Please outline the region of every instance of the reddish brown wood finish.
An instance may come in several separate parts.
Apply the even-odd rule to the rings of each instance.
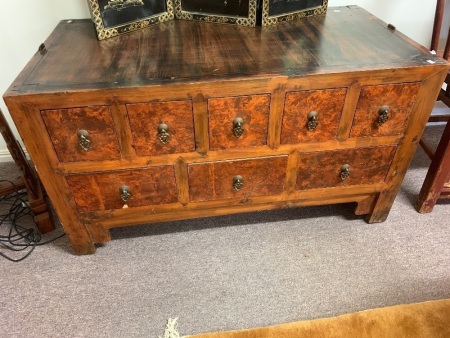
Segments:
[[[207,80],[212,81],[241,78],[275,76],[295,76],[337,71],[346,72],[364,70],[376,70],[387,65],[415,66],[424,65],[429,58],[424,49],[418,53],[417,46],[397,32],[387,29],[387,25],[358,7],[341,7],[337,13],[329,9],[326,17],[322,15],[286,23],[272,27],[237,27],[230,25],[213,25],[203,22],[190,22],[182,20],[160,24],[106,41],[98,42],[92,29],[92,20],[75,20],[71,23],[61,22],[59,31],[46,42],[48,53],[44,56],[36,69],[20,83],[20,90],[25,93],[38,91],[54,91],[59,88],[78,89],[114,89]],[[74,45],[79,49],[74,54]]]
[[[437,0],[436,5],[435,18],[433,26],[432,38],[430,50],[435,50],[433,51],[438,52],[441,33],[441,30],[446,0]]]
[[[192,111],[192,101],[157,102],[134,104],[128,104],[127,109],[129,117],[134,147],[138,156],[147,156],[163,154],[180,153],[195,151],[193,118]],[[169,126],[170,141],[166,144],[162,143],[158,137],[158,126],[163,122]]]
[[[296,189],[308,189],[354,185],[375,183],[384,181],[395,153],[396,147],[375,147],[373,148],[362,148],[325,152],[316,152],[300,154]],[[349,165],[350,175],[345,179],[341,178],[342,165]]]
[[[242,96],[238,97],[209,99],[208,104],[209,127],[210,143],[210,150],[217,150],[235,148],[241,148],[266,145],[267,141],[267,132],[269,117],[269,111],[270,95],[255,95],[253,96]],[[242,118],[244,122],[243,127],[244,131],[242,135],[238,137],[234,134],[233,130],[234,126],[233,121],[237,118]]]
[[[275,157],[245,160],[214,162],[199,164],[192,164],[188,166],[190,196],[190,201],[195,202],[212,200],[231,199],[241,199],[242,203],[246,203],[247,198],[254,196],[263,196],[280,194],[284,186],[286,174],[287,160],[287,156],[279,156]],[[243,183],[243,188],[237,192],[233,185],[235,176],[242,175]]]
[[[421,213],[428,213],[432,211],[439,198],[449,198],[450,170],[450,122],[447,122],[446,128],[444,130],[428,171],[423,184],[417,201],[416,202],[416,210]]]
[[[52,110],[44,110],[41,114],[59,159],[63,162],[78,161],[87,161],[117,159],[121,158],[118,141],[115,131],[114,124],[109,107],[103,106],[89,107],[66,109]],[[78,130],[84,130],[88,131],[91,143],[89,150],[85,150],[80,146],[77,134]]]
[[[447,112],[443,114],[433,114],[428,120],[428,122],[439,122],[448,121],[437,148],[435,152],[422,138],[419,143],[432,161],[426,176],[419,195],[415,205],[417,211],[421,213],[428,213],[432,211],[436,203],[440,199],[446,199],[450,198],[450,116]],[[445,8],[446,0],[438,0],[436,4],[436,9],[431,46],[431,50],[436,51],[438,55],[443,55],[444,59],[448,60],[450,52],[450,28],[441,32],[441,28],[445,13],[450,7]],[[450,107],[450,76],[448,73],[445,79],[446,88],[440,90],[437,100]],[[442,49],[445,41],[444,51]]]
[[[418,82],[413,84],[399,84],[376,86],[366,86],[362,88],[351,131],[350,137],[364,137],[373,136],[396,135],[403,134],[409,117],[410,112],[414,104],[420,87]],[[382,124],[378,122],[379,115],[379,111],[382,106],[389,106],[388,116],[388,120]]]
[[[146,205],[155,205],[173,203],[177,203],[177,193],[174,168],[170,166],[152,167],[147,169],[128,171],[97,173],[67,176],[67,181],[72,192],[76,203],[80,211],[95,211],[117,209],[123,208],[125,204],[130,208]],[[121,198],[119,188],[124,185],[129,186],[131,193],[131,198],[125,203]]]
[[[283,117],[281,137],[281,144],[293,144],[303,142],[317,142],[324,141],[336,138],[339,125],[340,118],[344,105],[347,89],[330,89],[309,91],[293,92],[286,93],[285,107]],[[314,110],[317,114],[317,120],[318,124],[314,132],[307,129],[308,118],[308,114]]]
[[[428,77],[423,81],[418,94],[414,108],[410,116],[407,130],[399,146],[386,178],[387,188],[381,191],[375,203],[371,214],[367,215],[366,220],[369,222],[381,222],[385,221],[388,215],[397,194],[400,188],[408,167],[411,161],[418,144],[424,128],[428,120],[429,114],[423,114],[424,111],[431,112],[434,106],[436,94],[430,97],[431,93],[438,93],[441,87],[445,77],[448,72],[448,68],[444,68],[432,76]]]
[[[61,23],[46,42],[46,55],[36,54],[5,95],[5,100],[76,254],[94,253],[96,244],[110,240],[108,229],[119,226],[301,206],[357,202],[356,214],[366,214],[368,222],[379,222],[385,220],[397,194],[449,65],[400,33],[358,7],[349,6],[329,11],[326,16],[316,16],[265,28],[239,27],[198,22],[178,21],[157,25],[103,42],[98,42],[91,22],[87,20]],[[113,152],[105,145],[102,149],[93,147],[100,140],[95,132],[91,150],[100,158],[90,160],[86,155],[65,150],[79,145],[67,143],[64,151],[69,158],[61,160],[49,134],[64,138],[46,118],[49,111],[65,112],[69,129],[64,135],[73,135],[79,126],[98,124],[89,121],[91,111],[112,134],[101,132],[101,136],[115,135]],[[305,123],[295,110],[304,109],[312,107],[319,112],[319,128],[315,137],[301,137]],[[161,121],[169,125],[174,141],[158,148],[152,135]],[[383,128],[372,125],[379,105],[392,104],[392,116]],[[242,139],[235,139],[229,121],[238,114],[243,114],[245,131]],[[124,208],[118,192],[121,184],[130,185],[133,196]],[[350,161],[350,177],[343,182],[334,180],[344,161]],[[243,176],[244,187],[237,192],[232,182],[235,175]],[[291,122],[283,126],[284,107]]]

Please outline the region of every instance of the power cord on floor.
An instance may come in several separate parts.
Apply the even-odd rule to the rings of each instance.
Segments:
[[[41,242],[42,237],[38,229],[23,226],[27,217],[33,219],[32,212],[27,202],[27,194],[25,190],[19,191],[13,182],[6,180],[0,180],[0,183],[7,183],[11,184],[15,191],[7,195],[0,197],[0,248],[14,252],[24,252],[20,258],[13,258],[0,250],[0,255],[12,262],[20,262],[29,256],[34,250],[38,246],[44,245],[54,241],[64,236],[65,234],[60,235],[47,241]],[[25,222],[34,224],[34,222]]]

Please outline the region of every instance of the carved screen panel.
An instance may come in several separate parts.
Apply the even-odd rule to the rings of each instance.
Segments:
[[[174,19],[173,0],[89,0],[89,4],[92,18],[96,27],[98,39],[101,40],[149,26],[151,24],[162,22]]]
[[[175,6],[175,14],[177,19],[193,20],[206,21],[210,22],[235,24],[247,26],[256,26],[257,6],[257,0],[174,0]]]
[[[323,14],[327,11],[328,0],[263,0],[262,15],[262,25],[265,26],[276,24],[283,21],[289,21],[308,16]]]

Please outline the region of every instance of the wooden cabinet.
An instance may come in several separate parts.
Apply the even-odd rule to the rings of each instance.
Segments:
[[[96,244],[110,241],[109,229],[121,226],[290,207],[351,202],[356,203],[356,214],[365,215],[368,223],[385,221],[400,186],[448,69],[447,63],[357,6],[329,10],[326,15],[305,18],[267,28],[238,29],[234,26],[182,21],[164,23],[99,43],[90,20],[62,21],[45,43],[46,49],[35,55],[4,96],[7,105],[75,251],[80,254],[94,253]]]

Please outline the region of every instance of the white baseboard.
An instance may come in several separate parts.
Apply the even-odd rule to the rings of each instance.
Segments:
[[[12,162],[14,161],[8,149],[7,148],[5,149],[0,149],[0,163],[8,162]],[[28,154],[25,150],[24,153],[28,160],[29,158]]]

